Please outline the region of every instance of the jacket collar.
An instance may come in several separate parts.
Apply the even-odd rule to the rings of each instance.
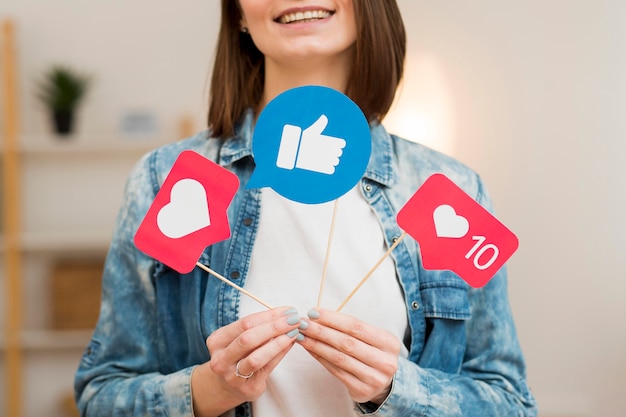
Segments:
[[[377,182],[385,186],[390,186],[394,184],[396,180],[394,173],[394,165],[393,140],[382,124],[373,122],[370,126],[372,141],[372,153],[367,167],[365,172],[364,177]]]
[[[235,135],[229,138],[225,139],[221,147],[219,164],[223,166],[229,165],[239,160],[252,155],[252,140],[254,124],[254,114],[252,109],[248,109],[245,113],[241,120],[235,127]]]
[[[372,122],[370,127],[372,142],[372,151],[369,162],[363,177],[370,180],[377,182],[385,186],[390,186],[394,184],[395,180],[393,165],[394,164],[393,151],[393,139],[386,130],[380,123]],[[255,120],[253,111],[249,108],[235,128],[235,135],[225,140],[220,151],[220,159],[219,163],[223,166],[229,165],[248,156],[253,156],[252,151],[252,140]]]

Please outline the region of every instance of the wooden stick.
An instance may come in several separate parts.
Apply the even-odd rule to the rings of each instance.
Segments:
[[[273,307],[259,298],[255,296],[241,287],[233,283],[218,273],[214,271],[208,267],[204,265],[197,261],[196,265],[205,271],[210,274],[232,287],[256,301],[264,306],[268,309],[272,309]]]
[[[371,276],[375,271],[382,263],[400,243],[403,240],[407,233],[403,231],[401,235],[378,261],[353,290],[346,298],[337,309],[338,313],[342,309],[360,288]]]
[[[324,290],[326,275],[330,254],[334,232],[337,211],[339,199],[336,199],[334,205],[330,229],[327,246],[321,281],[319,291],[317,304],[317,308],[319,308],[321,304],[322,295]]]

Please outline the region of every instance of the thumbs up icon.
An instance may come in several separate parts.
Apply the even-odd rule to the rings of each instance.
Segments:
[[[328,118],[323,113],[317,121],[303,131],[300,127],[288,124],[283,127],[283,130],[276,163],[277,167],[289,170],[296,168],[331,175],[335,173],[335,167],[339,164],[339,160],[343,153],[343,149],[346,145],[346,141],[343,139],[325,135],[322,134],[328,123]]]

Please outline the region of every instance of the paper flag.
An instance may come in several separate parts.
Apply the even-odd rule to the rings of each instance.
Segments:
[[[227,209],[239,186],[239,181],[236,175],[197,153],[192,151],[183,151],[178,157],[137,231],[134,240],[138,249],[181,273],[187,273],[192,270],[206,247],[230,237],[230,230],[227,213]]]
[[[285,198],[302,203],[311,204],[323,203],[337,199],[354,187],[362,177],[371,156],[371,136],[368,122],[359,107],[345,95],[330,88],[318,86],[303,86],[286,91],[272,100],[260,114],[256,124],[252,144],[256,167],[247,187],[251,188],[270,187]]]
[[[471,286],[478,288],[484,286],[512,255],[517,250],[519,243],[517,237],[488,211],[445,176],[441,174],[435,174],[429,177],[399,212],[397,218],[398,225],[419,243],[424,269],[452,270]]]

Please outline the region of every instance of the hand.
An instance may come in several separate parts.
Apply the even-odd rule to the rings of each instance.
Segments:
[[[300,322],[295,309],[284,307],[249,315],[214,332],[207,339],[207,347],[211,356],[211,360],[197,367],[192,374],[192,385],[194,414],[198,417],[219,415],[244,402],[256,400],[266,389],[268,377],[294,344]]]
[[[398,359],[400,352],[401,342],[393,335],[387,331],[368,324],[348,315],[324,309],[316,309],[309,312],[310,320],[306,321],[307,327],[301,331],[305,339],[299,343],[332,374],[345,385],[353,401],[361,403],[370,402],[381,404],[390,392],[393,377],[398,367]]]
[[[280,168],[289,169],[297,168],[331,175],[333,174],[346,145],[346,140],[321,134],[328,124],[328,118],[322,114],[315,123],[303,130],[299,126],[287,125],[284,126],[276,165]]]

